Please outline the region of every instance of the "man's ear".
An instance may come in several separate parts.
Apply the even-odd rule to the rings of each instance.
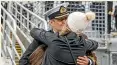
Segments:
[[[49,23],[51,26],[52,21],[50,19]]]
[[[49,21],[48,24],[51,24],[51,21]]]
[[[49,24],[52,24],[54,21],[54,19],[53,19],[49,21]]]
[[[54,21],[52,20],[50,20],[49,23],[49,25],[52,25]]]

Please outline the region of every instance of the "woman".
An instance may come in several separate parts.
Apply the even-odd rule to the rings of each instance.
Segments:
[[[97,49],[98,45],[98,43],[97,42],[92,40],[88,40],[88,38],[86,41],[84,37],[79,35],[86,27],[88,23],[87,22],[91,21],[93,18],[92,14],[94,13],[90,12],[85,14],[86,13],[77,12],[73,12],[75,13],[71,13],[68,18],[66,23],[63,28],[63,29],[59,34],[48,32],[42,29],[35,28],[30,32],[32,37],[36,40],[45,43],[48,47],[45,53],[43,60],[42,65],[76,65],[76,60],[78,56],[85,56],[86,52],[88,51],[92,51],[96,49]],[[73,23],[72,26],[71,23],[72,23]],[[74,27],[73,24],[74,24],[75,24]],[[82,23],[77,23],[80,22]],[[76,18],[77,17],[79,18]]]

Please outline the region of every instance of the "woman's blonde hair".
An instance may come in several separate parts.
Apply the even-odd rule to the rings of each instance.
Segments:
[[[63,35],[62,36],[67,34],[71,31],[68,26],[64,25],[62,29],[59,33],[59,35]]]

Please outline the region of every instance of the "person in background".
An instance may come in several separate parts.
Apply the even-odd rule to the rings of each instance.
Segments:
[[[114,13],[115,21],[115,26],[117,32],[117,4],[115,7]]]
[[[111,19],[112,17],[111,16],[113,3],[112,1],[107,1],[107,5],[108,3],[107,8],[107,12],[108,10],[107,15],[108,13],[107,18],[107,26],[108,24],[107,29],[107,33],[110,34],[111,32]]]

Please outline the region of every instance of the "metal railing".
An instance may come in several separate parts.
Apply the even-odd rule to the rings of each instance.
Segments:
[[[1,33],[2,41],[2,55],[7,58],[10,58],[12,62],[13,65],[16,65],[15,60],[15,56],[19,58],[17,59],[20,59],[20,57],[15,47],[15,45],[17,42],[20,46],[23,53],[24,53],[26,49],[25,50],[24,44],[23,44],[21,39],[18,36],[17,31],[19,30],[22,35],[23,33],[23,35],[28,41],[29,43],[33,42],[30,40],[33,38],[31,38],[29,33],[31,29],[35,27],[38,28],[42,28],[46,30],[48,29],[47,26],[48,28],[47,24],[46,20],[45,20],[32,12],[26,8],[18,2],[10,2],[9,0],[8,5],[8,10],[7,10],[2,6],[1,5],[2,16],[1,14],[2,22],[3,22],[1,26],[2,30],[2,35]]]
[[[117,52],[111,52],[110,55],[110,65],[117,65]]]
[[[31,29],[36,27],[37,28],[42,28],[46,30],[48,29],[47,23],[46,20],[45,20],[31,11],[26,8],[18,2],[10,2],[9,5],[9,11],[12,16],[13,16],[17,23],[18,27],[18,28],[23,35],[24,37],[25,35],[25,37],[29,42],[30,44],[31,42],[31,40],[30,33],[29,33]]]
[[[1,35],[2,39],[2,55],[7,58],[10,58],[12,62],[12,65],[16,65],[15,60],[15,56],[17,56],[19,60],[20,58],[20,57],[17,51],[16,50],[15,46],[16,42],[19,44],[23,52],[26,50],[23,44],[19,38],[16,33],[16,31],[17,25],[16,27],[16,22],[13,18],[5,9],[1,4],[1,6],[2,16],[1,14],[2,22],[3,22],[1,27],[2,29],[2,34],[1,32],[2,37]]]

